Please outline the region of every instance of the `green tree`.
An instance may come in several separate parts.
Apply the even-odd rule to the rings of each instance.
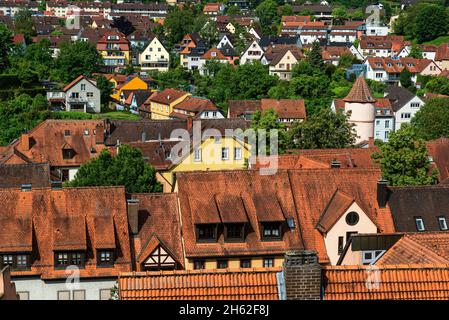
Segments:
[[[408,57],[416,58],[417,59],[421,59],[423,58],[423,54],[422,50],[420,46],[416,44],[413,44],[409,54]]]
[[[389,137],[389,141],[380,145],[380,151],[373,154],[372,158],[377,160],[380,164],[383,178],[387,179],[392,186],[428,185],[435,182],[438,174],[438,170],[432,170],[431,174],[429,174],[431,166],[426,146],[424,140],[419,139],[411,126],[403,123],[400,130],[391,133]]]
[[[218,30],[216,22],[212,20],[207,20],[207,21],[202,27],[199,33],[202,38],[207,41],[210,46],[213,46],[217,44],[219,39],[218,38]]]
[[[8,57],[8,53],[12,45],[12,32],[8,29],[6,25],[0,23],[0,73],[1,73],[8,67],[9,63]]]
[[[193,31],[195,20],[194,14],[191,10],[185,9],[179,9],[177,8],[172,11],[168,13],[166,18],[164,22],[164,27],[167,32],[167,38],[170,47],[180,42],[185,35]]]
[[[312,66],[316,68],[321,70],[324,69],[324,64],[322,56],[322,52],[319,41],[315,41],[312,46],[312,48],[308,54],[307,56],[307,60],[310,64]]]
[[[423,7],[417,14],[415,23],[416,37],[417,41],[420,43],[427,41],[432,40],[440,36],[447,34],[448,30],[448,15],[446,11],[443,7],[436,5],[430,4]]]
[[[273,0],[265,0],[257,6],[255,10],[255,14],[259,19],[263,34],[273,34],[276,32],[276,28],[273,28],[273,24],[278,24],[277,3]]]
[[[344,22],[348,17],[347,11],[346,8],[342,7],[337,7],[332,10],[332,17],[334,21],[335,24],[340,25],[338,24],[343,24]]]
[[[418,136],[423,139],[428,140],[436,139],[442,137],[449,137],[449,98],[434,98],[436,99],[431,99],[426,102],[415,115],[412,120],[412,124]]]
[[[59,56],[56,60],[56,72],[55,77],[64,82],[70,82],[80,75],[90,76],[94,73],[99,71],[102,64],[103,63],[100,55],[96,49],[95,45],[88,42],[77,41],[75,42],[66,42],[61,44]]]
[[[226,10],[226,14],[229,15],[237,15],[241,14],[241,10],[239,6],[235,5],[231,6],[228,6]]]
[[[279,7],[278,9],[278,13],[280,17],[285,16],[289,16],[294,15],[293,9],[291,5],[290,4],[286,4],[284,5]]]
[[[356,133],[353,124],[348,123],[349,115],[340,112],[334,113],[332,110],[328,109],[323,109],[309,117],[305,121],[296,123],[292,127],[287,133],[288,135],[288,149],[315,149],[338,148],[347,148],[356,142]]]
[[[112,156],[108,150],[103,150],[98,157],[91,160],[80,167],[73,180],[66,182],[66,186],[71,187],[94,186],[124,186],[127,193],[133,193],[162,192],[162,185],[157,181],[154,168],[145,161],[140,150],[126,145],[119,146],[119,151],[116,156]]]
[[[27,9],[21,9],[15,14],[14,18],[15,32],[17,34],[24,34],[27,43],[31,43],[31,37],[37,34],[34,27],[34,23],[33,23],[31,11]]]
[[[449,95],[449,79],[445,77],[441,76],[437,76],[439,77],[433,77],[426,83],[425,88],[429,92],[438,94]]]
[[[108,105],[113,88],[113,84],[109,81],[103,76],[102,77],[101,75],[96,77],[96,83],[101,95],[101,103],[104,107]]]
[[[402,71],[400,73],[400,82],[402,87],[407,88],[409,89],[413,87],[413,83],[411,79],[412,75],[408,69],[407,67],[404,67]]]
[[[285,129],[285,125],[278,121],[278,115],[273,109],[269,109],[262,112],[258,111],[254,113],[251,125],[251,127],[254,131],[258,133],[257,139],[262,139],[261,133],[257,130],[264,130],[266,133],[266,150],[265,148],[266,155],[274,154],[274,152],[281,154],[285,152],[286,142]],[[273,134],[278,140],[278,150],[271,150],[275,146],[270,146],[270,135]],[[256,146],[257,154],[258,154],[262,151],[258,149],[259,145]]]

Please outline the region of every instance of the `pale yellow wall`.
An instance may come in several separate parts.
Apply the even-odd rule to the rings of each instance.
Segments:
[[[224,256],[219,259],[228,259],[228,269],[236,269],[240,268],[240,259],[251,259],[251,268],[263,268],[263,257],[249,257],[233,258],[229,258]],[[205,269],[217,269],[217,259],[205,259]],[[281,267],[283,264],[284,256],[273,256],[274,260],[274,267]],[[194,259],[190,259],[186,258],[185,261],[185,270],[194,270]],[[199,257],[198,259],[204,259]]]
[[[201,161],[195,161],[193,151],[178,165],[171,169],[170,171],[161,173],[164,179],[168,181],[170,185],[173,183],[172,176],[173,172],[204,170],[202,171],[215,170],[240,169],[246,168],[246,163],[245,159],[248,159],[250,155],[250,146],[231,137],[222,137],[219,143],[215,143],[214,138],[209,138],[202,142],[201,146],[202,154]],[[239,160],[234,160],[234,147],[242,148],[242,158]],[[229,148],[229,155],[228,160],[221,160],[221,152],[224,147]]]
[[[351,247],[349,247],[347,251],[342,260],[341,265],[360,265],[362,262],[362,251],[352,251]]]
[[[173,107],[181,102],[186,98],[192,94],[186,93],[186,94],[176,100],[175,100],[168,105],[163,104],[151,101],[150,103],[151,107],[151,118],[154,119],[169,119],[169,115],[173,112]]]
[[[363,211],[358,205],[354,202],[346,211],[338,221],[334,225],[324,236],[325,243],[328,256],[332,265],[336,265],[338,261],[339,257],[338,250],[338,237],[344,237],[343,248],[346,244],[346,233],[355,231],[359,233],[377,233],[377,227]],[[359,215],[359,220],[357,224],[353,226],[348,225],[346,222],[346,218],[347,214],[352,211],[356,211]]]
[[[441,61],[437,61],[438,66],[441,68],[441,70],[448,69],[449,69],[449,60],[445,60]]]
[[[430,63],[421,73],[421,75],[428,76],[428,75],[432,76],[436,76],[440,74],[441,72],[441,68],[440,70],[439,66],[434,63]],[[435,70],[430,70],[433,69]]]
[[[152,41],[148,45],[145,49],[140,55],[139,59],[139,63],[141,64],[145,63],[158,62],[158,59],[162,59],[162,55],[167,61],[168,64],[169,60],[169,53],[158,39],[157,37],[154,37]],[[166,67],[142,67],[141,69],[146,71],[151,70],[157,70],[161,72],[164,72],[168,71],[168,66]],[[150,51],[150,47],[151,49],[153,51]],[[146,57],[149,56],[149,59]],[[160,52],[157,50],[161,50]]]

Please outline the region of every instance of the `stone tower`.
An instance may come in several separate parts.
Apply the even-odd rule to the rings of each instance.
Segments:
[[[375,109],[374,104],[376,100],[371,94],[370,90],[362,74],[357,78],[348,95],[343,99],[345,103],[345,108],[344,106],[345,113],[351,111],[351,115],[348,122],[355,124],[355,128],[357,135],[356,143],[368,140],[374,136]]]

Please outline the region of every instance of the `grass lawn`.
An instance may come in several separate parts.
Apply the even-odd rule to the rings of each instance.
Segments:
[[[425,42],[423,43],[426,44],[437,45],[437,46],[443,43],[445,43],[449,42],[449,35],[444,35],[446,36],[441,36],[431,41]]]
[[[128,112],[120,111],[113,111],[105,113],[95,114],[94,114],[92,118],[95,119],[103,118],[107,118],[115,120],[137,120],[141,119],[139,116]]]

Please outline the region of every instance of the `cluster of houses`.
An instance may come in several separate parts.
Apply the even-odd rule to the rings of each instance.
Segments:
[[[111,299],[111,290],[118,281],[120,299],[219,299],[387,299],[420,297],[430,299],[449,296],[447,275],[439,279],[446,284],[435,289],[430,278],[412,276],[421,272],[448,273],[449,255],[447,249],[449,209],[449,139],[429,141],[427,147],[433,166],[439,170],[438,184],[430,186],[392,187],[383,178],[378,164],[370,155],[379,149],[372,144],[364,148],[308,150],[290,150],[286,155],[275,156],[277,171],[270,175],[260,174],[268,159],[259,157],[252,161],[251,146],[237,135],[227,133],[227,129],[247,129],[251,122],[240,118],[228,119],[202,119],[199,127],[202,132],[214,128],[216,136],[203,136],[198,143],[193,140],[194,122],[187,120],[46,120],[8,146],[0,148],[0,196],[2,203],[0,218],[0,267],[11,280],[20,299],[57,299],[62,300]],[[116,154],[124,143],[141,150],[146,161],[155,167],[158,180],[164,184],[164,192],[153,194],[128,194],[122,186],[70,188],[62,186],[61,180],[72,179],[80,165],[96,157],[105,148]],[[372,268],[405,282],[401,289],[389,282],[379,282],[382,295],[362,287],[351,291],[337,290],[335,284],[344,287],[343,280],[356,284]],[[172,162],[172,148],[183,139],[192,142],[189,153],[177,163]],[[80,282],[74,288],[64,282],[75,269]],[[263,100],[253,103],[252,110],[278,103]],[[184,138],[170,136],[174,129],[184,129],[190,134]],[[316,273],[316,277],[300,277],[301,272]],[[198,282],[196,277],[208,278],[208,286]],[[300,111],[281,117],[302,117]],[[290,102],[292,108],[301,109],[301,103]],[[239,279],[240,287],[227,279]],[[161,283],[172,283],[179,291]]]

